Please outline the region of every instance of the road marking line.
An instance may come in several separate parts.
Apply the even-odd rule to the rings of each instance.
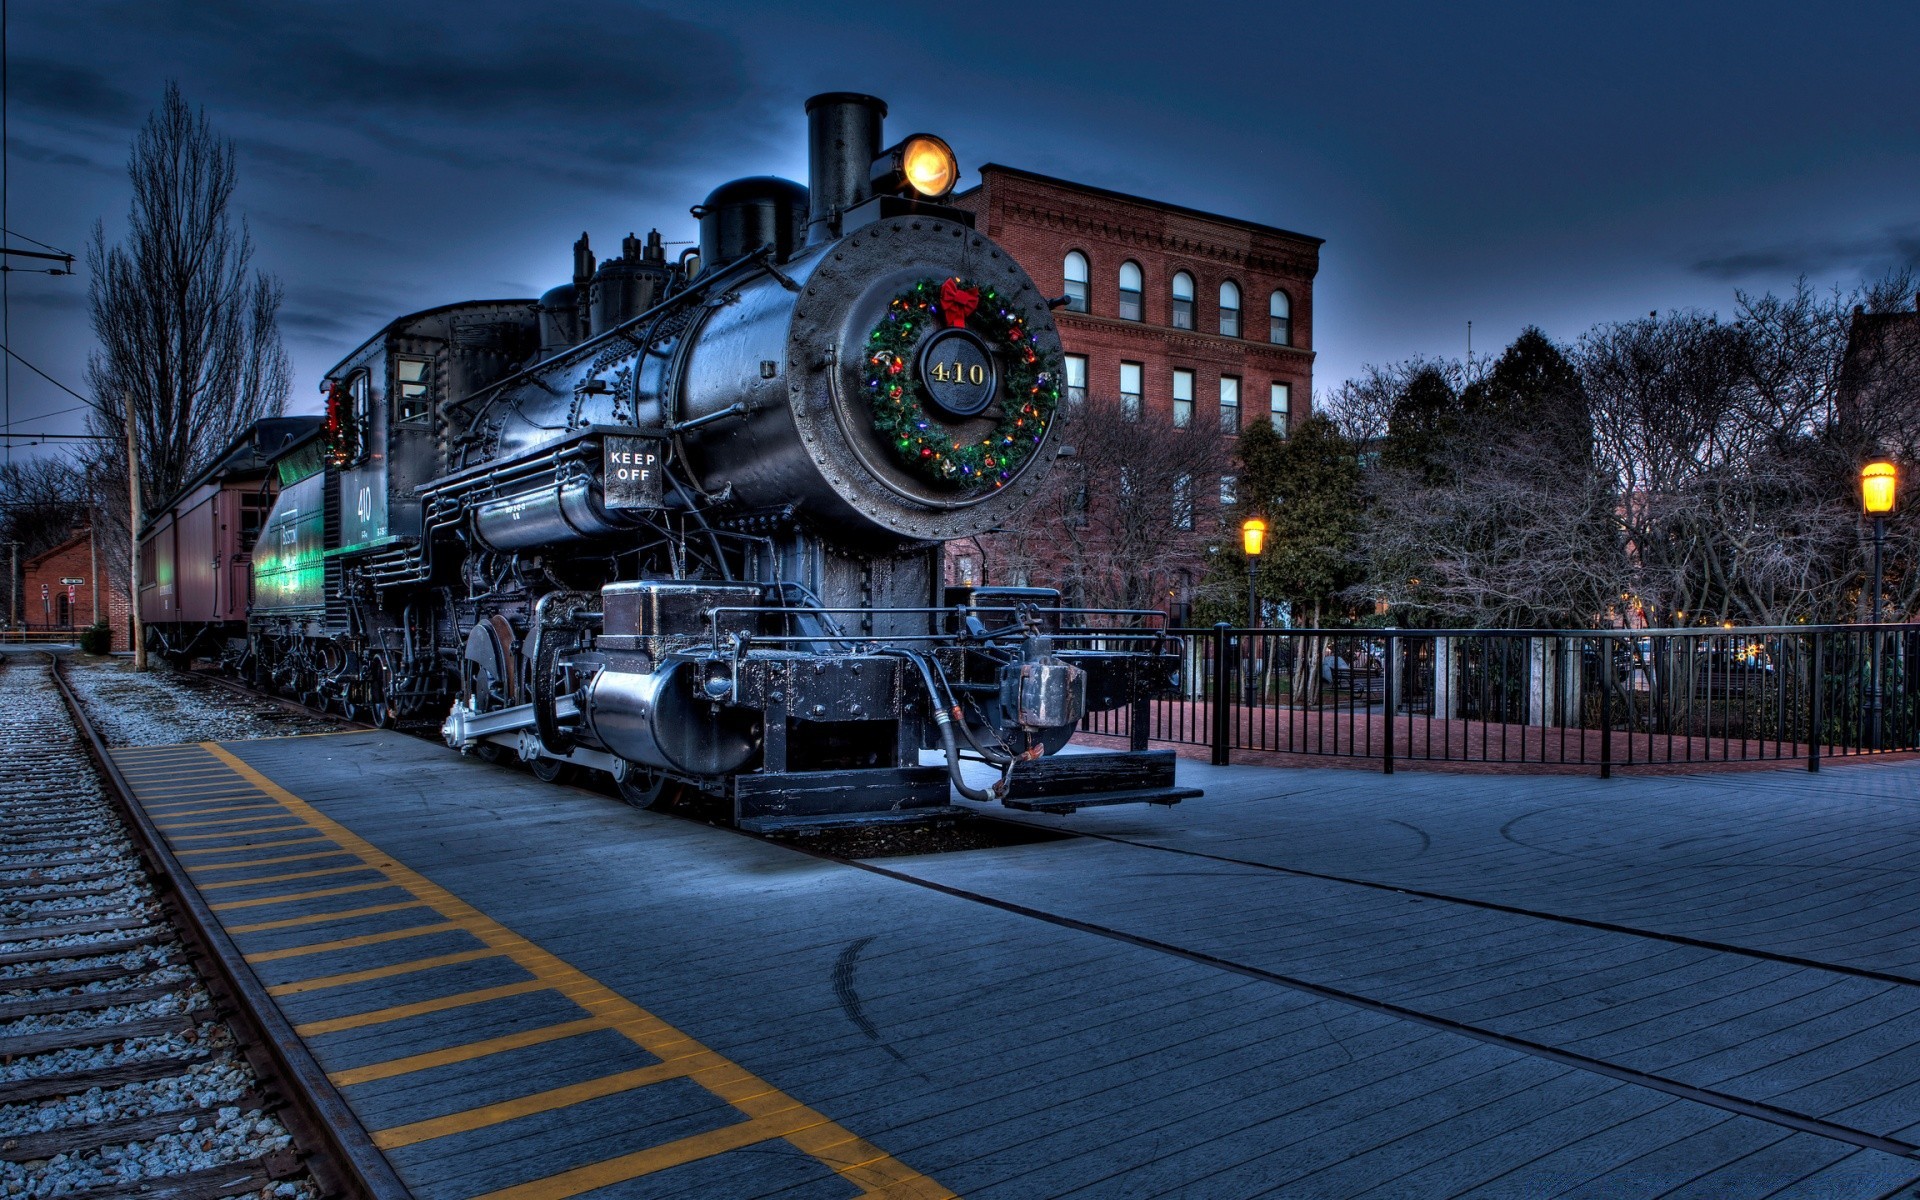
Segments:
[[[300,901],[374,890],[392,889],[394,885],[386,880],[363,884],[349,885],[327,889],[321,889],[280,896],[255,898],[211,904],[210,908],[215,911],[224,911]]]
[[[290,825],[272,828],[244,831],[233,831],[221,833],[193,834],[176,837],[169,835],[168,842],[195,842],[222,839],[253,837],[257,834],[287,832],[305,829],[303,825]],[[241,842],[230,848],[235,849],[250,848],[251,843]]]
[[[273,822],[286,819],[286,811],[277,804],[251,804],[246,808],[205,808],[204,812],[250,812],[251,816],[222,816],[208,822],[154,822],[154,828],[170,836],[176,829],[204,829],[210,826],[245,826],[254,822]],[[255,808],[267,808],[267,812],[255,812]],[[242,833],[246,833],[246,829],[237,829]],[[189,816],[183,812],[179,816]]]
[[[285,819],[287,814],[274,805],[274,811],[258,815],[234,817],[212,820],[161,824],[156,821],[156,827],[171,836],[174,830],[200,828],[229,825],[239,825],[263,821]]]
[[[502,1123],[645,1087],[688,1074],[684,1062],[655,1064],[438,1117],[373,1132],[374,1144],[383,1151]]]
[[[609,1028],[606,1022],[596,1017],[589,1017],[436,1051],[432,1051],[333,1073],[328,1076],[336,1086],[343,1087],[380,1080],[431,1068],[472,1060],[516,1049],[542,1044]]]
[[[293,1029],[298,1036],[306,1037],[359,1028],[491,1001],[532,992],[554,990],[542,980],[531,979],[524,981],[357,1014],[296,1025]]]
[[[336,850],[318,850],[309,852],[236,862],[201,864],[187,869],[195,873],[204,871],[265,866],[300,861],[309,861],[318,858],[347,854],[351,852]]]
[[[277,811],[284,811],[279,805],[268,802],[252,804],[234,805],[212,808],[192,809],[165,814],[170,819],[176,817],[244,812],[266,809]]]
[[[247,962],[256,964],[400,940],[437,933],[460,930],[458,926],[448,921],[430,924],[266,951],[244,955]]]
[[[228,847],[189,848],[175,851],[176,857],[236,852],[244,850],[282,846],[327,843],[332,839],[323,836],[287,839],[274,842],[258,842],[242,846]]]
[[[664,1061],[692,1052],[711,1054],[718,1065],[703,1071],[700,1085],[750,1118],[737,1125],[491,1194],[497,1200],[554,1200],[759,1141],[783,1138],[829,1167],[862,1192],[923,1182],[925,1197],[952,1200],[953,1193],[700,1043],[391,857],[218,744],[209,742],[202,745],[242,778],[345,849],[378,866],[393,886],[402,887],[536,977],[522,985],[527,991],[550,986],[619,1029],[625,1036]],[[385,1011],[389,1020],[436,1009],[411,1005]],[[353,1028],[354,1017],[314,1023],[327,1029]],[[602,1168],[611,1172],[604,1183],[577,1184]],[[300,1025],[295,1031],[305,1036],[313,1027]]]
[[[349,873],[361,873],[377,869],[361,863],[350,865],[315,869],[269,876],[232,879],[196,884],[200,891],[205,891],[283,882],[309,878],[331,876]]]
[[[430,957],[397,964],[291,982],[267,987],[268,994],[277,997],[300,994],[429,970],[488,958],[505,957],[489,946],[478,949]]]
[[[483,1194],[473,1200],[565,1200],[579,1194],[766,1141],[788,1137],[825,1118],[799,1107],[774,1117],[756,1118],[515,1186]]]
[[[426,907],[420,900],[409,900],[401,902],[330,911],[251,924],[227,926],[228,933],[235,935],[289,928],[337,920],[341,920],[417,908]]]

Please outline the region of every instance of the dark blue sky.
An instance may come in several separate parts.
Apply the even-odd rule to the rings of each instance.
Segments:
[[[687,208],[724,178],[764,172],[805,180],[801,101],[816,90],[870,90],[891,102],[890,132],[941,132],[968,165],[994,160],[1326,237],[1316,295],[1316,389],[1330,389],[1367,362],[1462,352],[1471,319],[1476,352],[1497,349],[1529,322],[1568,340],[1595,322],[1677,307],[1726,307],[1734,291],[1852,283],[1920,257],[1920,7],[1909,4],[1358,5],[1077,3],[984,5],[566,2],[13,0],[10,29],[10,229],[78,252],[97,218],[113,239],[125,224],[127,142],[170,77],[240,146],[241,194],[261,265],[286,283],[283,330],[296,365],[295,408],[314,410],[318,375],[392,315],[462,298],[537,294],[567,274],[570,240],[586,228],[604,253],[630,230],[691,238]],[[83,277],[12,277],[13,346],[48,373],[78,388],[88,347]],[[75,403],[16,367],[11,375],[16,429],[76,429],[79,413],[28,421]]]

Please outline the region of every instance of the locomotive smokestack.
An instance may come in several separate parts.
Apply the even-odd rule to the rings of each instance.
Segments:
[[[882,148],[882,126],[887,113],[886,103],[875,97],[855,93],[833,92],[814,96],[806,102],[809,138],[809,208],[807,242],[811,245],[833,238],[836,214],[872,196],[871,167]]]

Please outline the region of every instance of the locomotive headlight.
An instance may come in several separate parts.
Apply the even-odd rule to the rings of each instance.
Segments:
[[[945,141],[933,134],[913,134],[882,153],[873,165],[872,182],[876,193],[915,194],[926,199],[939,199],[951,192],[958,180],[959,171],[956,157]]]

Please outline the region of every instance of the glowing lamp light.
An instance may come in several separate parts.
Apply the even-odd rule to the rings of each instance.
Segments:
[[[1241,533],[1244,553],[1250,558],[1257,558],[1262,552],[1268,529],[1267,521],[1258,517],[1252,517],[1243,522]]]
[[[871,176],[874,192],[881,194],[912,195],[927,199],[940,199],[952,191],[958,181],[959,171],[956,155],[944,140],[932,134],[919,133],[912,135],[884,151],[873,163]]]
[[[902,156],[902,170],[907,182],[924,197],[940,197],[950,192],[957,182],[958,172],[957,160],[953,152],[942,139],[931,135],[917,135],[905,141]]]
[[[1869,463],[1862,467],[1860,475],[1862,509],[1866,515],[1876,517],[1888,516],[1894,512],[1897,504],[1898,470],[1892,462],[1882,460]]]

